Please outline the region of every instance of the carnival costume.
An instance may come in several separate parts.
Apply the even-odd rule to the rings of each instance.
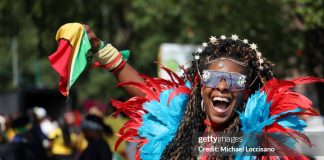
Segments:
[[[115,149],[124,140],[131,142],[139,142],[139,147],[136,155],[136,159],[145,159],[156,160],[160,159],[166,147],[173,139],[182,120],[191,91],[198,83],[214,83],[211,74],[220,75],[225,78],[227,73],[213,73],[206,71],[195,79],[191,79],[185,74],[186,80],[183,80],[170,70],[162,66],[162,68],[169,74],[171,81],[159,78],[154,78],[144,75],[139,75],[146,80],[144,83],[130,82],[117,84],[121,86],[129,85],[137,88],[145,94],[145,97],[133,97],[124,102],[112,100],[112,105],[117,109],[115,116],[122,112],[126,114],[130,119],[120,130],[118,134],[119,138],[116,144]],[[312,144],[306,135],[302,133],[303,129],[307,126],[304,120],[300,119],[298,115],[319,115],[311,108],[312,103],[308,98],[292,90],[296,85],[309,83],[324,82],[324,79],[313,77],[305,77],[292,80],[279,80],[274,78],[268,81],[257,91],[249,96],[245,108],[242,112],[237,111],[241,122],[241,131],[252,136],[245,136],[241,145],[275,147],[281,149],[273,155],[246,155],[243,153],[235,155],[235,159],[278,159],[307,159],[306,157],[294,151],[294,143],[301,141],[311,146]],[[263,140],[258,140],[254,135],[262,133],[279,133],[290,138],[285,141],[278,141],[271,136],[263,137]],[[243,87],[246,77],[238,76],[234,82],[237,88]],[[263,63],[260,52],[256,51],[256,46],[254,43],[249,46],[258,54],[260,64]],[[203,49],[199,48],[194,56],[194,60],[198,60]],[[214,43],[217,41],[216,37],[211,37],[209,43]],[[240,40],[234,34],[231,38],[234,40]],[[225,36],[221,36],[220,39],[225,39]],[[247,39],[242,41],[247,44]],[[105,66],[105,61],[100,63]],[[293,152],[293,155],[286,155]],[[204,48],[207,43],[203,43]],[[111,51],[105,51],[106,53]]]

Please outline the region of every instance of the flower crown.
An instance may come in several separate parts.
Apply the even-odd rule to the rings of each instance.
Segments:
[[[258,65],[258,69],[261,71],[265,68],[262,66],[264,62],[264,60],[262,56],[262,53],[257,50],[257,45],[254,43],[250,44],[247,39],[240,40],[236,34],[234,34],[229,38],[235,41],[241,41],[245,44],[248,44],[253,51],[255,51],[257,59]],[[206,42],[202,43],[202,47],[199,47],[195,53],[194,54],[194,58],[196,62],[198,68],[198,61],[200,58],[200,56],[205,48],[207,47],[208,43],[215,45],[216,45],[218,41],[224,40],[227,38],[223,35],[218,39],[217,40],[216,36],[212,36],[208,39],[210,40],[207,44]],[[242,63],[235,60],[229,58],[225,58],[239,64]]]

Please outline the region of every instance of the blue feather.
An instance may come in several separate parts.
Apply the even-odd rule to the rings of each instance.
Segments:
[[[267,96],[265,92],[256,91],[253,95],[251,95],[247,102],[246,106],[245,111],[241,113],[237,111],[239,115],[241,122],[242,126],[241,130],[243,131],[244,135],[243,142],[239,145],[242,146],[254,147],[259,146],[259,142],[256,135],[261,134],[264,127],[270,125],[276,121],[280,125],[285,128],[290,128],[298,131],[302,131],[307,126],[305,122],[301,119],[294,115],[289,115],[285,117],[281,118],[279,117],[291,113],[297,113],[302,111],[302,109],[298,108],[291,110],[286,111],[272,116],[270,116],[270,112],[271,102],[266,102]],[[294,139],[281,134],[276,135],[271,135],[283,144],[292,148],[293,148],[296,142]],[[246,153],[237,153],[235,160],[251,160],[257,158],[254,156],[247,156]]]
[[[263,128],[268,125],[272,124],[274,122],[274,118],[269,116],[270,114],[270,109],[271,103],[267,103],[266,101],[267,97],[265,93],[266,92],[262,92],[256,91],[248,100],[245,109],[245,111],[241,113],[237,111],[239,115],[241,122],[242,126],[241,130],[244,133],[243,140],[240,145],[240,147],[255,147],[259,145],[259,142],[256,135],[262,132]],[[245,153],[237,153],[235,159],[238,160],[252,160],[256,158],[255,156],[249,156]]]
[[[241,122],[242,126],[241,130],[244,132],[252,132],[261,133],[263,128],[268,125],[272,124],[274,122],[274,118],[270,117],[269,119],[270,111],[270,109],[271,103],[267,103],[266,100],[266,96],[265,92],[262,92],[256,91],[255,94],[250,97],[247,102],[245,110],[243,113],[238,112]]]
[[[307,125],[305,121],[294,115],[291,115],[287,116],[278,120],[278,124],[285,128],[287,127],[291,129],[299,131],[303,131],[306,126],[307,128]]]
[[[141,159],[146,159],[155,160],[159,160],[165,148],[168,144],[173,138],[177,130],[182,117],[185,110],[188,99],[188,96],[185,94],[180,94],[176,96],[170,101],[169,105],[167,105],[168,99],[170,95],[174,89],[166,90],[160,93],[159,102],[154,100],[144,103],[143,107],[148,113],[142,116],[143,121],[141,126],[138,130],[139,135],[147,139],[148,143],[144,144],[141,149],[140,152]],[[190,88],[190,83],[186,82],[186,86]]]

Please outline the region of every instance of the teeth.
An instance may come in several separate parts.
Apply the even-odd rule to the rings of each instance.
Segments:
[[[216,101],[221,101],[226,102],[230,102],[229,98],[217,97],[215,97],[211,100]]]

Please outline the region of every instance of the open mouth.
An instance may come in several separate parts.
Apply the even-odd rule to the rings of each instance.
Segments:
[[[230,98],[220,97],[213,97],[212,99],[213,107],[215,111],[220,113],[224,113],[228,110],[231,100]]]

